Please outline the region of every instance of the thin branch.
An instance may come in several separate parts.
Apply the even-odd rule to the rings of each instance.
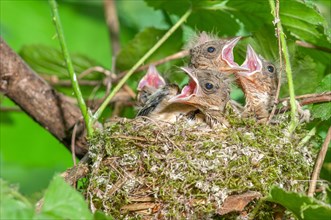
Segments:
[[[269,124],[272,119],[274,115],[276,110],[280,92],[281,84],[281,80],[283,69],[283,63],[282,52],[281,47],[282,49],[280,37],[280,29],[277,25],[276,27],[276,34],[278,42],[279,61],[279,72],[277,78],[278,78],[278,82],[277,86],[276,95],[274,99],[274,104],[271,112],[268,119],[267,124]],[[276,5],[277,6],[273,9],[272,10],[273,15],[275,19],[273,23],[274,23],[275,26],[280,20],[279,13],[279,1],[277,0]],[[271,7],[272,9],[272,4]]]
[[[317,103],[331,102],[331,96],[327,95],[319,95],[321,96],[311,97],[305,98],[300,101],[299,104],[301,106]],[[291,106],[286,106],[279,109],[277,109],[276,114],[282,113],[287,111],[291,109]]]
[[[183,22],[188,18],[192,11],[191,7],[179,20],[159,41],[135,64],[131,69],[121,80],[101,105],[99,109],[95,112],[94,116],[93,117],[95,121],[99,118],[109,102],[119,90],[125,83],[138,67],[144,62],[168,39]]]
[[[131,101],[131,96],[127,93],[129,92],[118,92],[114,97],[109,103],[109,105],[113,104],[117,102],[122,102],[123,105],[128,106],[132,106],[134,105],[134,101]],[[88,106],[92,109],[96,108],[92,106],[97,106],[101,104],[105,100],[102,98],[99,99],[87,99],[86,102]],[[63,94],[63,98],[66,102],[77,105],[77,101],[75,98],[68,96],[64,96]]]
[[[325,139],[323,144],[316,161],[312,175],[308,191],[307,195],[310,197],[313,197],[316,187],[317,180],[319,177],[321,168],[323,164],[328,148],[331,138],[331,127],[329,127],[328,132]]]
[[[72,158],[74,166],[76,166],[76,162],[75,147],[75,142],[77,130],[77,124],[75,124],[75,127],[74,125],[71,141],[71,148]]]
[[[96,67],[91,67],[80,74],[79,73],[78,80],[79,84],[85,86],[95,86],[100,85],[100,81],[94,80],[83,80],[81,79],[85,77],[92,72],[99,72],[105,74],[106,76],[110,76],[111,80],[112,83],[116,83],[122,79],[129,71],[124,71],[120,73],[117,75],[111,72],[111,71],[99,66],[94,66]],[[181,59],[189,55],[189,51],[188,50],[184,50],[168,56],[157,61],[149,63],[138,68],[133,72],[135,73],[143,70],[147,70],[150,65],[152,64],[156,66],[160,65],[173,60],[180,59]],[[57,76],[53,75],[52,76],[46,75],[41,75],[42,77],[53,85],[64,86],[72,86],[71,81],[69,80],[60,80]],[[103,85],[107,86],[107,82],[103,81]]]
[[[148,69],[148,67],[152,64],[155,66],[157,66],[170,61],[173,60],[180,59],[185,57],[189,55],[189,51],[188,50],[184,50],[182,51],[181,51],[166,57],[160,60],[144,65],[138,68],[134,71],[134,73],[137,72]],[[117,82],[125,76],[129,71],[125,71],[118,74],[118,76],[112,81],[115,83]]]
[[[54,86],[71,87],[72,85],[72,84],[71,80],[60,80],[56,79],[53,77],[54,78],[50,78],[46,79],[50,84]],[[104,83],[100,82],[102,81],[96,80],[79,80],[78,83],[82,86],[97,86]],[[42,76],[43,78],[45,77],[43,76]]]
[[[322,47],[315,45],[302,41],[297,40],[295,43],[299,46],[307,48],[315,49],[329,53],[331,53],[331,49],[330,48]]]
[[[280,17],[276,18],[275,10],[275,4],[274,0],[269,0],[269,2],[272,12],[274,12],[275,21],[274,22],[279,30],[279,36],[281,44],[281,48],[280,48],[283,53],[285,61],[285,68],[287,76],[289,91],[290,98],[291,112],[291,119],[290,123],[289,128],[290,133],[292,133],[295,129],[298,123],[297,112],[297,111],[294,88],[292,76],[292,72],[290,60],[290,57],[287,45],[281,22]],[[277,7],[279,8],[279,0],[276,0]]]
[[[317,103],[330,102],[331,102],[331,96],[330,96],[324,95],[326,96],[314,97],[304,99],[298,103],[300,103],[300,106],[311,104]]]
[[[106,76],[112,76],[110,77],[115,78],[116,76],[115,74],[108,70],[100,66],[95,66],[91,67],[84,71],[80,74],[79,73],[78,79],[81,79],[93,72],[98,72],[102,73]]]
[[[329,96],[329,94],[331,98],[331,92],[324,92],[322,93],[306,94],[298,96],[295,97],[296,101],[298,99],[313,98],[324,96]],[[279,100],[279,103],[285,101],[289,100],[290,99],[288,96],[287,98],[283,98]]]
[[[120,30],[119,23],[116,8],[115,0],[104,0],[104,5],[106,21],[110,35],[110,39],[112,50],[112,56],[115,57],[116,57],[120,49],[119,32],[119,28]]]
[[[65,61],[67,65],[69,75],[72,82],[72,87],[74,91],[76,97],[82,114],[83,115],[87,130],[88,134],[88,136],[91,136],[93,132],[93,128],[91,122],[90,116],[82,94],[79,85],[76,74],[75,75],[74,69],[68,49],[66,43],[59,15],[58,10],[57,4],[55,0],[49,0],[49,3],[51,7],[54,24],[56,28],[63,55],[65,59]]]
[[[306,144],[313,136],[315,136],[317,128],[316,130],[316,128],[318,124],[316,125],[315,126],[315,127],[309,131],[309,133],[299,142],[298,146],[299,148]]]

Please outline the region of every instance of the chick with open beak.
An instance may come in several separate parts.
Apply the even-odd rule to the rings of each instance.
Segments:
[[[198,42],[190,50],[191,59],[190,62],[190,66],[200,69],[213,69],[223,73],[233,73],[239,71],[243,71],[247,70],[246,68],[238,65],[234,60],[233,50],[236,45],[240,39],[240,37],[236,37],[231,39],[214,39],[210,37],[204,32],[202,32],[199,37]]]
[[[173,123],[178,120],[180,116],[185,115],[189,112],[196,110],[194,107],[180,103],[169,103],[168,100],[173,97],[180,93],[180,88],[175,84],[166,84],[164,80],[157,71],[154,66],[150,66],[149,70],[148,70],[146,75],[143,77],[138,86],[138,101],[142,104],[142,108],[138,111],[137,116],[146,116],[154,120],[159,120]]]
[[[258,55],[256,53],[250,45],[247,45],[247,51],[246,58],[242,66],[243,67],[249,69],[249,71],[243,71],[236,73],[237,82],[242,89],[245,95],[246,103],[242,116],[247,117],[253,116],[260,122],[266,122],[269,115],[269,112],[273,105],[278,83],[278,78],[276,69],[274,65]]]
[[[164,79],[160,74],[154,65],[150,65],[146,73],[140,81],[137,88],[137,101],[139,106],[141,106],[145,105],[149,97],[150,96],[160,88],[165,86],[166,84],[165,80]]]
[[[230,98],[230,84],[228,79],[225,74],[221,74],[214,70],[208,70],[185,68],[181,68],[189,75],[190,79],[189,83],[182,89],[181,93],[173,97],[168,101],[171,103],[180,103],[190,105],[200,110],[204,117],[205,122],[211,127],[215,124],[220,123],[227,126],[228,124],[224,116],[225,107]]]

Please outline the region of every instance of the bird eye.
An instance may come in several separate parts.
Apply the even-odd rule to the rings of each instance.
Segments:
[[[267,65],[267,70],[271,73],[275,72],[274,71],[274,67],[270,65],[268,67]]]
[[[209,53],[213,53],[215,50],[215,48],[211,46],[212,47],[208,47],[207,50]]]
[[[207,90],[211,90],[213,88],[213,84],[209,83],[207,83],[206,82],[205,87]]]

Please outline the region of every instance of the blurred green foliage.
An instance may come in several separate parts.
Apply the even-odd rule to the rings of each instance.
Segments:
[[[70,152],[44,129],[37,124],[23,112],[1,112],[0,147],[1,177],[13,183],[19,183],[21,192],[29,195],[40,191],[46,187],[54,173],[64,171],[73,164]],[[63,67],[64,63],[59,52],[60,47],[56,36],[56,32],[51,19],[51,12],[47,1],[31,0],[0,0],[0,17],[1,37],[15,50],[21,54],[32,67],[40,73],[51,74],[56,73],[61,76],[66,75],[66,71]],[[85,68],[98,64],[106,68],[111,68],[111,50],[107,28],[104,17],[103,1],[74,1],[64,0],[58,2],[61,19],[69,51],[76,55],[76,63],[79,57],[82,62],[77,69],[78,73]],[[169,27],[162,19],[162,12],[156,12],[141,1],[121,1],[117,2],[119,18],[121,22],[121,41],[124,46],[142,28],[153,26],[161,28]],[[1,96],[1,106],[11,107],[16,104]],[[135,13],[137,9],[144,12],[145,17]],[[71,93],[67,88],[60,88],[64,91]],[[91,90],[84,90],[85,94],[89,94]],[[34,59],[29,60],[27,53]],[[34,63],[38,61],[38,65],[31,65]],[[54,71],[46,72],[53,69]]]
[[[44,196],[42,208],[37,213],[35,210],[35,206],[19,193],[17,187],[11,185],[1,179],[0,180],[0,184],[1,190],[0,195],[4,202],[0,202],[1,215],[1,219],[32,219],[36,220],[49,219],[84,219],[89,220],[93,219],[98,220],[102,219],[105,220],[112,220],[112,216],[105,216],[103,213],[97,212],[93,215],[89,209],[82,195],[69,185],[59,176],[55,176],[47,189]]]
[[[291,192],[286,192],[283,188],[273,187],[270,191],[270,193],[267,199],[269,201],[275,202],[280,204],[284,207],[292,212],[299,219],[328,219],[331,215],[331,208],[329,205],[323,204],[313,198],[309,197],[305,195]]]
[[[184,0],[180,1],[155,0],[116,0],[121,29],[120,38],[122,48],[116,62],[117,71],[124,71],[131,67],[192,4],[193,12],[184,27],[176,32],[147,62],[154,61],[179,51],[192,36],[194,31],[211,31],[222,37],[240,35],[245,37],[235,50],[235,58],[239,63],[244,60],[247,42],[254,46],[257,52],[270,60],[278,62],[278,49],[268,1],[225,0],[215,1]],[[21,192],[30,195],[45,188],[54,173],[63,171],[72,165],[70,153],[52,136],[23,113],[11,112],[1,112],[0,147],[1,177],[11,182],[19,183]],[[330,49],[331,23],[330,19],[331,3],[327,0],[307,0],[305,4],[301,1],[291,0],[282,0],[280,13],[289,46],[294,75],[295,94],[330,91],[331,53],[300,47],[295,44],[296,40],[304,41]],[[1,35],[10,46],[22,56],[37,73],[55,75],[62,79],[66,79],[66,70],[59,51],[59,45],[51,18],[48,2],[36,0],[0,0],[0,17]],[[59,10],[69,51],[73,54],[75,68],[78,74],[91,65],[100,65],[108,69],[112,67],[111,47],[104,15],[102,0],[59,0]],[[310,128],[317,126],[317,134],[325,138],[326,129],[330,126],[330,103],[315,104],[310,108],[316,119],[310,124]],[[183,59],[162,65],[158,68],[170,80],[182,84],[186,82],[183,74],[177,74],[178,67],[187,61]],[[142,73],[133,75],[127,84],[134,89]],[[1,97],[1,106],[15,106],[8,99]],[[284,80],[281,93],[282,98],[287,96],[287,84]],[[84,87],[83,91],[87,98],[93,89]],[[237,91],[233,96],[237,99],[242,99],[242,92]],[[93,80],[102,78],[101,73],[87,78]],[[124,109],[124,115],[133,115],[132,109]],[[70,89],[57,87],[61,91],[71,95]],[[101,88],[100,93],[104,94],[105,88]],[[330,171],[323,170],[322,175]],[[330,164],[330,156],[326,162]]]

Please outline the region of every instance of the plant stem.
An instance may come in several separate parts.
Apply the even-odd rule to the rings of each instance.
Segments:
[[[61,23],[57,5],[56,0],[49,0],[49,3],[51,7],[54,25],[55,25],[57,32],[57,36],[58,36],[63,55],[64,56],[71,82],[72,82],[72,87],[77,100],[85,122],[88,135],[89,136],[91,136],[93,132],[92,123],[90,115],[87,107],[82,95],[78,82],[77,77],[74,71],[73,65],[71,59],[65,40],[63,31]]]
[[[278,32],[281,44],[281,48],[279,48],[283,53],[285,61],[285,69],[287,77],[288,83],[290,100],[291,112],[291,120],[289,128],[289,131],[292,133],[295,129],[298,123],[298,120],[296,116],[297,108],[295,98],[294,88],[292,76],[292,71],[289,57],[290,57],[285,37],[281,23],[280,17],[276,16],[276,8],[274,0],[269,0],[270,8],[271,6],[271,11],[275,19],[275,25],[277,25]],[[277,6],[279,9],[279,0],[276,0]]]
[[[314,128],[310,130],[308,134],[299,142],[298,147],[301,147],[307,143],[316,133],[317,128],[316,128],[317,126],[320,122],[316,124]]]
[[[98,109],[93,116],[93,120],[98,120],[104,110],[107,106],[107,105],[114,96],[120,89],[129,78],[139,66],[145,62],[164,42],[168,39],[183,22],[188,18],[192,11],[191,7],[178,21],[172,28],[168,30],[168,31],[151,49],[136,63],[120,81],[110,94],[108,96]]]

